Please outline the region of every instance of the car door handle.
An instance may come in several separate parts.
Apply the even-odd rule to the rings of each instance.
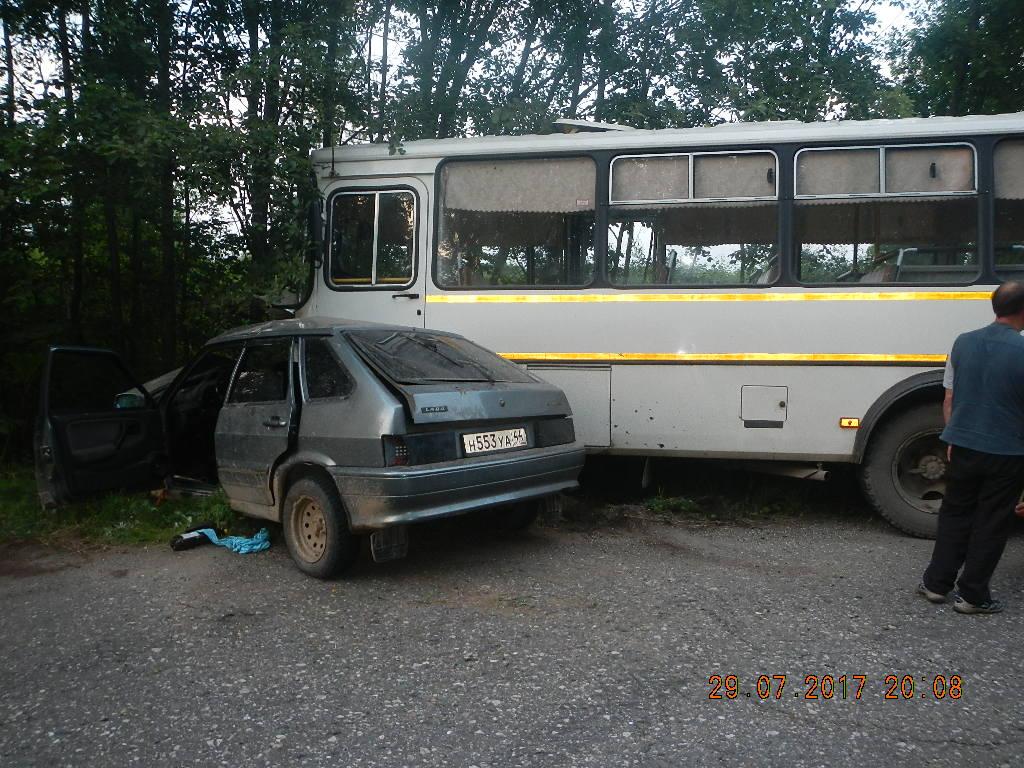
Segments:
[[[412,299],[418,299],[420,295],[419,293],[397,293],[392,296],[393,299],[403,298]]]
[[[288,426],[288,421],[277,416],[272,416],[263,422],[263,425],[268,427],[275,428],[280,428]]]

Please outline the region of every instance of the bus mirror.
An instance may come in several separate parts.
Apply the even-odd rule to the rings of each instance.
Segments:
[[[324,214],[318,200],[315,200],[309,204],[309,219],[308,223],[309,229],[309,239],[318,247],[324,245]]]

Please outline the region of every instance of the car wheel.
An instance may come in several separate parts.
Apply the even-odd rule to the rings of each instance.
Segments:
[[[527,529],[536,521],[546,501],[542,499],[518,503],[502,509],[497,512],[497,526],[499,531],[503,533],[517,533]]]
[[[307,477],[299,480],[290,487],[285,499],[282,519],[284,536],[291,557],[301,571],[316,578],[327,579],[336,576],[352,565],[358,553],[358,540],[350,531],[342,503],[335,489],[319,478]]]
[[[883,517],[900,530],[917,537],[934,538],[937,530],[938,514],[945,493],[947,466],[947,446],[938,439],[944,423],[940,404],[929,404],[911,408],[883,423],[872,437],[861,470],[861,483],[868,500]]]

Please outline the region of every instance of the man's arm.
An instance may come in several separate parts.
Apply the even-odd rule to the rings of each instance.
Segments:
[[[953,354],[951,352],[946,361],[943,377],[943,385],[945,392],[943,406],[944,423],[948,424],[952,413],[953,391],[955,380],[955,371],[953,363]]]

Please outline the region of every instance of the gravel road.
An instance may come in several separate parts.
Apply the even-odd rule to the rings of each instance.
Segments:
[[[994,586],[1010,607],[1001,617],[963,617],[911,594],[931,547],[870,520],[823,519],[771,521],[753,526],[690,524],[583,530],[545,526],[513,539],[493,536],[479,522],[445,523],[414,532],[409,559],[381,566],[363,561],[348,579],[327,584],[304,577],[292,566],[281,543],[259,555],[239,556],[211,546],[183,553],[153,547],[77,554],[25,548],[0,549],[0,765],[111,765],[535,766],[824,765],[1019,765],[1023,732],[1024,538],[1012,539]],[[738,697],[709,700],[709,675],[737,675]],[[805,699],[807,674],[836,680],[833,699]],[[886,675],[911,676],[912,699],[886,700]],[[776,679],[764,701],[755,688],[760,674],[788,676],[780,699]],[[939,674],[947,681],[938,701],[932,687]]]

